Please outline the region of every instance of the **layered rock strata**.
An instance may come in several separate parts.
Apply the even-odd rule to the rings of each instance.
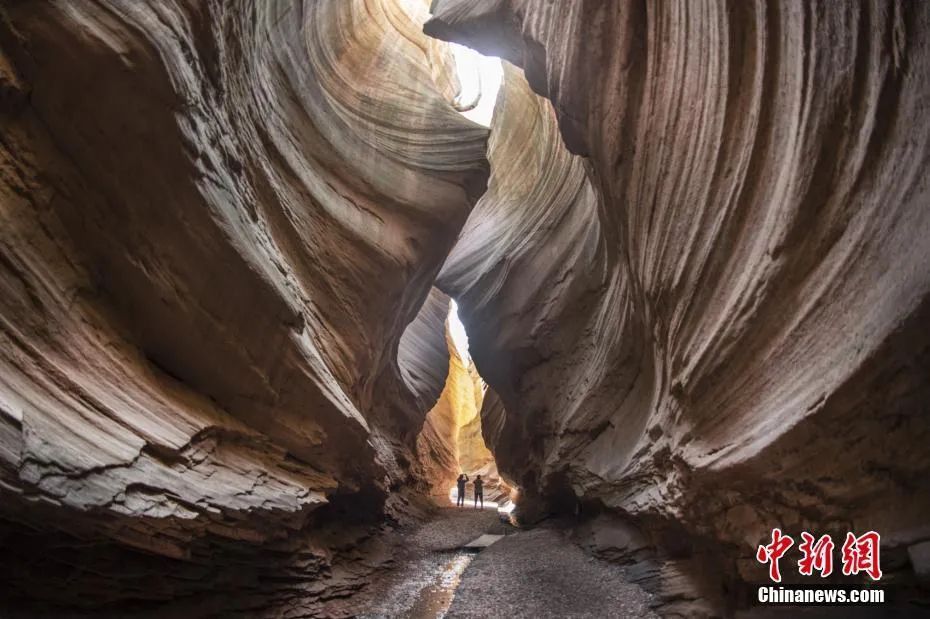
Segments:
[[[519,485],[524,516],[555,510],[596,514],[579,532],[599,551],[630,562],[673,612],[716,611],[738,581],[765,578],[752,553],[770,530],[881,531],[889,578],[916,571],[930,532],[930,415],[930,213],[927,180],[930,4],[920,2],[536,0],[436,0],[426,31],[510,60],[491,135],[455,112],[456,87],[444,46],[420,32],[427,10],[420,0],[33,1],[17,0],[0,6],[0,523],[2,602],[79,605],[120,615],[171,600],[171,615],[265,611],[307,615],[329,598],[348,595],[390,558],[374,532],[380,519],[415,509],[403,488],[428,488],[449,466],[418,451],[417,437],[432,431],[448,446],[448,428],[426,418],[448,375],[444,293],[458,299],[477,367],[491,386],[481,405],[481,432],[506,477]],[[458,429],[472,441],[478,432],[472,415]]]
[[[379,517],[400,507],[384,499],[412,479],[416,436],[442,388],[447,357],[432,281],[487,178],[486,130],[462,119],[451,104],[457,89],[443,44],[423,36],[424,3],[383,0],[251,2],[146,2],[103,0],[86,2],[9,2],[0,7],[0,526],[4,540],[3,599],[27,596],[89,606],[151,602],[209,589],[221,605],[232,596],[278,589],[296,606],[355,587],[378,559],[338,574],[339,551],[362,543]]]
[[[605,509],[626,519],[630,553],[645,545],[662,547],[674,568],[718,563],[731,578],[765,579],[752,554],[774,527],[837,533],[880,530],[891,572],[909,570],[906,548],[928,537],[930,445],[930,210],[926,176],[930,117],[924,111],[930,72],[930,4],[909,2],[683,2],[488,0],[434,0],[426,32],[501,56],[519,67],[541,103],[509,73],[491,132],[492,180],[443,269],[439,286],[457,299],[479,369],[503,402],[487,435],[498,462],[530,498],[583,510]]]

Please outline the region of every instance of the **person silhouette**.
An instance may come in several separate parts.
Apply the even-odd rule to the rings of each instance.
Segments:
[[[480,500],[482,510],[483,508],[483,481],[479,473],[474,481],[474,492],[475,496],[474,500],[475,502],[475,506],[477,509],[479,500]]]
[[[460,474],[457,480],[457,506],[464,507],[465,493],[465,487],[468,480],[468,476],[464,474]]]

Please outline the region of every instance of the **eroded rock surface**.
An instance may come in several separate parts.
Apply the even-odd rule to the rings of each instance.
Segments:
[[[924,571],[920,551],[930,537],[930,2],[435,0],[426,32],[509,60],[489,143],[487,130],[463,120],[446,49],[422,32],[427,6],[418,0],[7,1],[0,7],[0,599],[105,608],[115,614],[159,605],[170,614],[310,614],[328,600],[350,595],[391,560],[375,531],[384,518],[416,513],[405,489],[446,484],[449,417],[426,418],[450,372],[444,326],[448,297],[456,298],[468,330],[476,365],[490,386],[479,406],[474,373],[462,379],[502,473],[520,487],[520,509],[528,520],[552,510],[596,514],[578,533],[595,551],[632,564],[669,612],[715,612],[723,585],[764,577],[750,557],[772,526],[838,533],[881,530],[890,574]],[[444,454],[424,457],[416,439],[431,433]],[[460,427],[469,441],[479,436],[472,414]]]
[[[435,0],[426,32],[504,57],[520,67],[537,98],[510,71],[491,133],[492,180],[442,271],[439,286],[458,300],[478,367],[503,402],[492,421],[490,444],[500,466],[533,500],[619,514],[685,562],[696,556],[705,567],[718,561],[728,576],[764,579],[752,553],[775,525],[792,530],[880,530],[889,553],[928,537],[930,442],[930,210],[926,176],[930,117],[924,112],[930,72],[930,4],[909,2],[703,2]]]
[[[369,524],[397,506],[383,504],[389,490],[410,481],[416,436],[444,384],[446,358],[442,326],[426,301],[439,268],[487,178],[486,130],[464,120],[450,104],[459,86],[449,75],[446,45],[422,35],[423,3],[386,0],[251,2],[101,2],[12,2],[0,7],[0,410],[0,516],[4,538],[3,597],[31,596],[74,604],[168,599],[206,588],[225,604],[224,595],[285,588],[296,606],[351,590],[379,560],[340,576],[335,553],[364,543]]]

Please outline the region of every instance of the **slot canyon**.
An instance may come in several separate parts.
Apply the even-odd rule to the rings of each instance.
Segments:
[[[780,563],[786,583],[876,585],[865,575],[838,574],[845,533],[880,532],[881,579],[894,603],[858,611],[913,616],[930,607],[930,1],[895,0],[1,0],[0,22],[0,617],[773,616],[779,609],[755,604],[756,586],[773,582],[757,551],[778,527],[797,542]],[[379,608],[406,565],[453,565],[462,587],[446,599]],[[488,127],[467,117],[479,100],[466,94],[456,49],[500,60],[502,74]],[[802,530],[837,542],[834,580],[797,574]],[[476,555],[448,554],[485,532],[504,538]],[[471,507],[474,474],[484,477],[486,510]],[[464,510],[450,496],[462,471],[470,476]],[[458,530],[454,543],[430,538],[444,522]],[[826,607],[792,608],[786,616],[821,616]],[[537,589],[516,589],[510,578],[538,579]]]

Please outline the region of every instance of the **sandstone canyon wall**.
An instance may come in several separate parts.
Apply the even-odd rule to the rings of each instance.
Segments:
[[[468,404],[464,401],[472,396],[472,386],[445,324],[446,344],[448,352],[447,363],[448,372],[445,378],[444,386],[439,398],[427,414],[422,429],[416,440],[418,464],[424,469],[418,477],[426,483],[423,492],[430,496],[439,504],[449,503],[449,490],[455,485],[455,481],[460,472],[457,438],[459,429],[459,409]],[[447,296],[444,317],[449,311]]]
[[[453,451],[448,417],[430,418],[451,367],[444,326],[449,297],[457,298],[473,357],[489,387],[480,406],[481,432],[505,478],[520,486],[520,510],[528,521],[547,511],[582,512],[595,549],[632,563],[644,582],[659,589],[667,612],[716,612],[713,598],[738,579],[760,579],[753,550],[773,526],[828,532],[875,529],[883,533],[888,573],[908,571],[907,548],[930,537],[930,3],[893,1],[434,0],[428,34],[458,40],[513,63],[489,131],[462,119],[445,45],[421,32],[428,8],[421,0],[11,0],[0,5],[0,592],[4,603],[22,599],[126,612],[172,600],[171,612],[266,608],[272,595],[283,616],[350,593],[386,558],[372,531],[416,509],[405,489],[445,484]],[[423,454],[423,436],[445,455]]]
[[[470,479],[465,495],[473,501],[473,481],[478,474],[484,479],[484,498],[491,502],[508,498],[511,489],[507,482],[500,477],[493,454],[486,445],[483,429],[483,404],[486,386],[466,350],[460,350],[450,332],[447,321],[448,372],[443,390],[438,400],[427,415],[417,439],[417,463],[421,468],[416,476],[423,483],[421,493],[431,496],[438,505],[447,504],[459,473],[466,473]]]
[[[179,599],[192,591],[207,590],[223,605],[225,595],[280,588],[296,606],[347,588],[365,574],[333,574],[333,550],[365,539],[347,531],[355,520],[376,522],[397,507],[384,499],[415,476],[415,439],[442,388],[448,362],[443,325],[448,300],[430,286],[487,178],[486,130],[463,119],[450,104],[458,92],[444,44],[423,36],[424,3],[387,1],[64,1],[0,5],[0,429],[0,534],[4,542],[3,603],[23,596],[82,605]],[[334,584],[313,583],[325,574]]]
[[[614,538],[618,557],[651,546],[663,554],[668,599],[701,596],[678,578],[696,559],[705,574],[716,564],[727,576],[765,580],[752,555],[771,530],[882,531],[889,571],[909,569],[906,548],[930,537],[930,226],[928,183],[930,4],[918,2],[673,2],[618,0],[434,0],[425,32],[503,57],[520,68],[535,95],[510,71],[494,120],[489,151],[493,176],[442,271],[439,286],[458,301],[479,369],[501,400],[486,416],[486,435],[500,467],[520,485],[527,518],[540,509],[605,510],[633,529]]]

